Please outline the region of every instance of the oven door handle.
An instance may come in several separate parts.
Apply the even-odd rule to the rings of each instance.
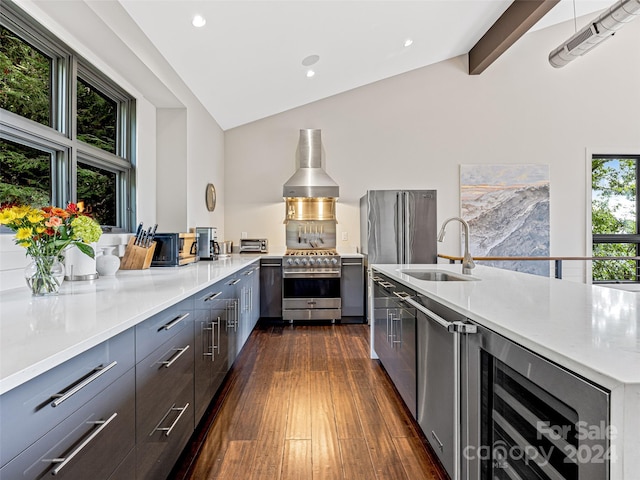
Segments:
[[[333,270],[331,271],[313,271],[297,272],[283,271],[283,278],[341,278],[341,270]]]

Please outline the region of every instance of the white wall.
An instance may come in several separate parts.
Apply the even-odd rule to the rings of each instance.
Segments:
[[[137,110],[136,208],[137,220],[149,226],[157,222],[159,231],[187,230],[196,226],[218,226],[223,233],[224,215],[224,131],[204,108],[117,2],[35,2],[28,0],[17,0],[18,4],[59,38],[135,97]],[[23,249],[13,245],[13,235],[0,235],[0,290],[24,285],[21,271],[26,261]],[[207,211],[205,205],[205,186],[210,182],[217,186],[219,205],[213,213]],[[100,243],[122,243],[122,237],[105,235]]]
[[[459,213],[459,164],[549,163],[551,183],[551,254],[566,256],[586,255],[586,202],[585,149],[601,145],[640,152],[640,123],[636,112],[640,111],[640,22],[631,23],[598,48],[559,71],[548,64],[547,53],[572,34],[571,22],[528,34],[479,76],[468,76],[465,57],[460,57],[372,84],[225,132],[226,195],[225,224],[228,239],[238,240],[241,232],[268,237],[272,245],[284,246],[282,184],[294,171],[294,157],[299,128],[320,128],[326,153],[326,170],[340,186],[338,209],[338,248],[354,249],[359,243],[358,199],[367,189],[412,188],[437,188],[439,221]],[[565,261],[564,277],[583,281],[584,264]],[[460,237],[450,234],[440,248],[441,253],[458,254]],[[341,232],[348,232],[348,242],[341,241]]]

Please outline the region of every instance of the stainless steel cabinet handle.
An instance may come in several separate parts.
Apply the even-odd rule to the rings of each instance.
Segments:
[[[363,264],[360,262],[344,262],[343,260],[342,265],[345,266],[360,266]]]
[[[431,431],[431,435],[433,439],[437,442],[439,450],[442,451],[444,446],[437,436],[434,431]]]
[[[162,366],[163,364],[165,368],[168,368],[176,361],[189,349],[189,345],[186,345],[186,346],[180,349],[176,349],[176,352],[169,360],[161,362]]]
[[[218,339],[218,343],[219,344],[215,345],[215,341],[212,343],[213,349],[218,351],[219,354],[220,352],[220,338],[221,340],[220,331],[221,318],[219,315],[217,318],[217,329]],[[212,360],[213,362],[213,357]]]
[[[168,330],[172,328],[176,325],[182,320],[189,316],[189,312],[187,312],[177,317],[170,322],[164,325],[158,329],[158,331],[163,330]]]
[[[384,281],[380,281],[379,284],[380,285],[386,288],[395,288],[395,285],[389,282]]]
[[[402,347],[402,313],[400,312],[396,317],[392,317],[393,336],[391,342],[394,347]],[[394,322],[396,322],[394,326]]]
[[[405,292],[393,292],[393,296],[394,295],[399,298],[403,300],[408,298],[411,296]]]
[[[217,292],[205,298],[204,301],[210,301],[216,298],[222,294],[222,292]]]
[[[63,393],[54,394],[51,398],[57,399],[50,403],[51,407],[56,407],[68,399],[82,389],[97,379],[109,370],[117,365],[117,361],[113,361],[113,362],[104,367],[102,366],[97,367],[94,369],[94,373],[79,383],[77,383],[74,387]]]
[[[240,279],[236,279],[232,281],[227,285],[235,285],[241,281]]]
[[[245,272],[245,275],[249,276],[253,274],[254,272],[253,268],[252,270],[251,270],[247,272]]]
[[[269,263],[267,264],[262,264],[261,267],[281,267],[281,263],[272,263],[274,264]]]
[[[164,432],[165,436],[169,436],[174,427],[175,427],[182,416],[189,406],[188,402],[184,407],[180,408],[176,408],[174,404],[164,416],[149,436],[152,436],[156,431],[160,431]],[[170,413],[175,411],[179,411],[180,412],[170,427],[161,427],[160,426],[170,414]]]
[[[214,326],[217,327],[218,343],[220,340],[220,317],[218,316],[216,321],[212,321],[208,327],[206,327],[204,322],[201,324],[203,332],[206,331],[211,332],[209,336],[210,341],[206,343],[204,333],[202,334],[203,356],[206,357],[211,357],[211,361],[214,362],[215,360],[215,355],[216,349],[219,354],[219,344],[217,346],[215,343],[215,331]]]
[[[446,320],[422,305],[410,298],[406,297],[401,299],[408,303],[429,317],[437,323],[448,330],[448,331],[453,332],[454,323]]]
[[[83,448],[87,446],[117,415],[116,411],[106,420],[102,421],[88,422],[100,426],[89,435],[67,456],[63,458],[54,458],[51,463],[60,463],[57,467],[51,471],[51,475],[57,475],[75,456],[81,452]]]

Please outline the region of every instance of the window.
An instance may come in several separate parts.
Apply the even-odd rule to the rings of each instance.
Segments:
[[[51,188],[52,171],[51,167],[53,163],[52,153],[4,139],[0,139],[0,198],[7,199],[21,204],[36,205],[52,203]]]
[[[0,66],[2,73],[0,96],[0,107],[7,110],[47,126],[51,126],[51,99],[52,59],[35,48],[6,28],[0,26],[0,43],[2,47],[0,51]]]
[[[613,283],[640,282],[640,260],[631,257],[640,257],[640,235],[639,198],[637,186],[640,175],[640,155],[593,155],[592,160],[592,232],[594,257],[607,257],[607,259],[593,261],[592,276],[594,283]]]
[[[77,135],[78,139],[108,152],[116,154],[117,110],[117,102],[113,100],[103,93],[82,79],[78,77],[77,82]]]
[[[135,133],[135,99],[25,14],[8,0],[0,4],[0,107],[2,111],[0,122],[0,203],[24,203],[36,206],[51,204],[63,207],[67,202],[77,202],[102,225],[131,230],[135,221],[132,201],[135,175],[134,141]]]

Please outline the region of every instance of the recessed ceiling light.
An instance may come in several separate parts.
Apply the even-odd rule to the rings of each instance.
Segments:
[[[202,27],[206,24],[206,20],[203,16],[199,15],[195,15],[193,18],[192,22],[193,26],[198,27]]]
[[[315,75],[315,71],[310,69],[308,71],[307,69],[306,76],[309,78],[313,77]]]
[[[306,57],[302,60],[302,65],[306,66],[310,66],[318,62],[320,58],[319,55],[310,55]]]
[[[413,41],[413,40],[409,38],[404,41],[404,47],[408,47],[412,45]]]

